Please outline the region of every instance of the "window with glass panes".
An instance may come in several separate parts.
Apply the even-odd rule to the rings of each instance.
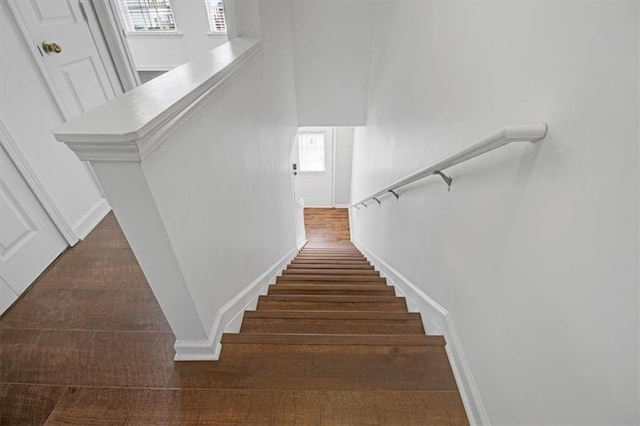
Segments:
[[[299,170],[302,172],[325,172],[325,146],[324,133],[300,133],[298,136],[298,142]]]
[[[128,32],[175,32],[176,28],[175,21],[171,5],[169,0],[120,0],[119,4],[125,27]]]

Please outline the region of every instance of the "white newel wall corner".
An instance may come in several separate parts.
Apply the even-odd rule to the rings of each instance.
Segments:
[[[91,162],[127,238],[176,337],[176,360],[213,360],[219,357],[221,333],[237,328],[245,308],[255,302],[258,296],[297,252],[296,207],[292,208],[288,150],[297,125],[291,47],[291,5],[280,4],[259,10],[262,39],[238,37],[195,60],[171,71],[60,127],[55,133],[57,139],[66,143],[80,158]]]

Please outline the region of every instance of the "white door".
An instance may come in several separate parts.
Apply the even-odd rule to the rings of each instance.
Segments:
[[[329,127],[316,128],[312,127],[299,128],[293,151],[294,192],[296,200],[303,199],[305,207],[333,207],[333,153],[334,149],[333,128]]]
[[[0,299],[0,314],[6,309],[68,245],[40,204],[4,149],[0,147]]]
[[[87,5],[77,0],[8,0],[17,21],[55,98],[67,120],[94,108],[115,97],[121,90],[113,87],[87,22],[93,11],[87,11]]]

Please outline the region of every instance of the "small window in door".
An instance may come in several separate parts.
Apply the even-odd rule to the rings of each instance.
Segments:
[[[302,172],[325,172],[325,146],[324,133],[298,133],[299,163],[299,170]]]

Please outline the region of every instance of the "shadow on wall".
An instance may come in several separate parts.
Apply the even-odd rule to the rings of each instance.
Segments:
[[[167,71],[138,71],[139,79],[140,77],[141,84],[143,84],[165,73]]]

